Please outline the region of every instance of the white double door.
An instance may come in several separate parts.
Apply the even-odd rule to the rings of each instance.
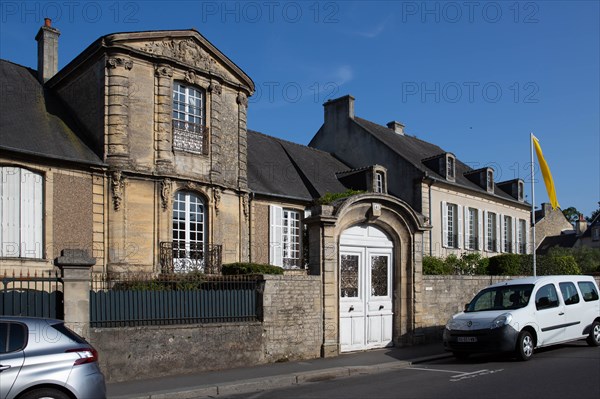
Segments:
[[[340,281],[339,301],[340,327],[340,350],[344,352],[385,347],[392,345],[393,314],[392,303],[392,264],[393,244],[382,231],[372,226],[360,225],[346,230],[342,235],[340,241],[339,275]]]

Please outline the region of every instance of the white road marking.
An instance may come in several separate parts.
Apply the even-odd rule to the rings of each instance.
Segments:
[[[434,369],[428,368],[424,368],[410,367],[411,370],[430,371],[448,373],[454,374],[450,379],[451,382],[455,382],[463,380],[477,377],[496,373],[504,370],[503,369],[491,370],[485,369],[472,372],[467,372],[461,373],[455,370]]]

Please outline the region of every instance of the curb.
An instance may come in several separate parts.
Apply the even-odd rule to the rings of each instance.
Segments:
[[[288,387],[300,384],[330,380],[360,375],[367,375],[407,368],[414,364],[451,357],[451,354],[440,354],[418,358],[408,361],[394,361],[372,365],[362,366],[347,366],[287,374],[221,383],[213,385],[204,385],[191,388],[186,388],[176,391],[163,391],[151,392],[136,396],[114,396],[110,399],[188,399],[241,394]]]

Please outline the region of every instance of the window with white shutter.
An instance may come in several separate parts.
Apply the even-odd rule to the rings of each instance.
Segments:
[[[0,167],[0,257],[35,258],[42,258],[43,254],[43,175],[19,167]]]

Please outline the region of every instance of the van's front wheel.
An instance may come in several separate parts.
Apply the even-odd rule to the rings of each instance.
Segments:
[[[591,327],[591,329],[588,337],[587,340],[588,345],[593,346],[600,346],[600,322],[596,321],[594,321]]]
[[[531,334],[527,331],[522,331],[518,336],[516,352],[518,360],[527,361],[533,356],[534,346],[534,340]]]

